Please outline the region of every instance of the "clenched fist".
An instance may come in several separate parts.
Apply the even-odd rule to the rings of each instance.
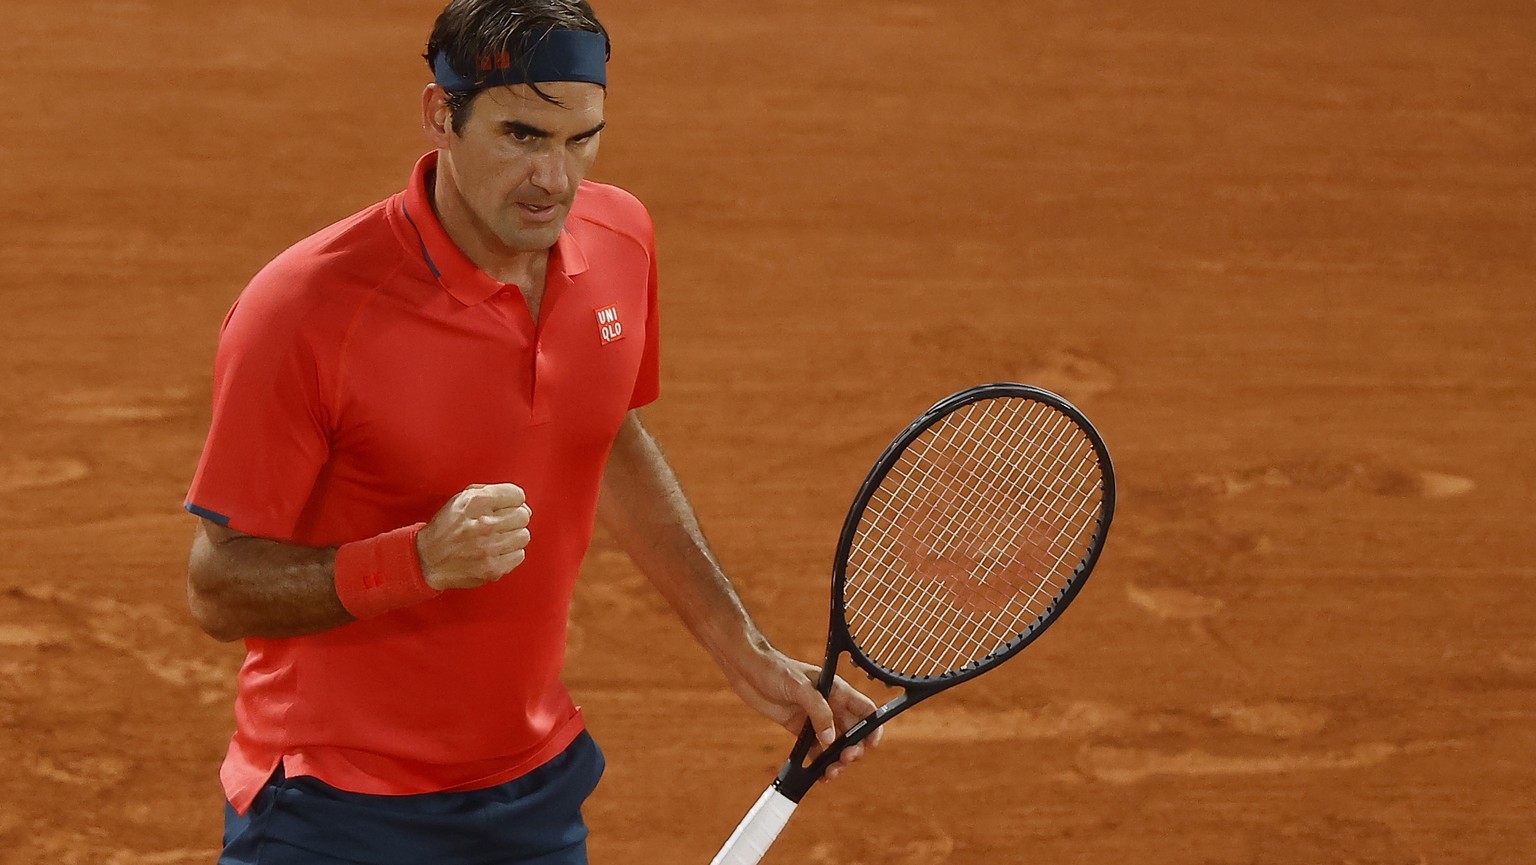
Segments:
[[[472,485],[450,499],[418,534],[417,545],[425,581],[435,590],[475,588],[498,580],[523,562],[530,537],[531,512],[521,488],[509,483]]]

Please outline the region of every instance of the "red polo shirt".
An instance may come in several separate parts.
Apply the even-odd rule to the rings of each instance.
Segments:
[[[247,534],[304,545],[335,546],[431,518],[448,499],[472,483],[513,482],[525,489],[534,515],[526,561],[507,578],[477,589],[448,591],[424,603],[307,637],[250,640],[237,684],[236,729],[221,775],[228,798],[242,814],[280,760],[289,775],[312,775],[338,788],[380,795],[489,787],[526,773],[562,751],[583,728],[580,714],[560,680],[571,591],[592,532],[600,477],[625,412],[653,400],[658,392],[656,278],[652,223],[640,202],[618,188],[583,182],[551,259],[537,328],[517,287],[499,283],[475,267],[450,240],[430,206],[436,152],[419,161],[406,191],[298,243],[262,270],[241,295],[224,323],[215,365],[212,426],[187,501],[188,510]]]

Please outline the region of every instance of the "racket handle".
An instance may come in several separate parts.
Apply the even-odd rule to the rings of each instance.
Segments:
[[[774,786],[770,786],[757,801],[711,862],[711,865],[757,865],[779,834],[798,805],[785,796]]]

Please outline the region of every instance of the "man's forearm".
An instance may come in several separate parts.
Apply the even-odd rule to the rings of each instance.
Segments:
[[[669,603],[693,635],[721,665],[747,651],[761,651],[768,646],[710,552],[695,515],[658,445],[632,413],[625,421],[611,454],[604,478],[600,512],[605,526]]]
[[[874,703],[835,676],[825,696],[815,686],[821,675],[815,666],[794,660],[773,648],[757,628],[709,550],[695,516],[660,449],[632,412],[623,425],[606,469],[600,510],[605,524],[721,668],[731,686],[746,704],[797,736],[809,723],[822,746],[829,746],[840,731],[846,731],[875,711]],[[845,750],[825,777],[830,780],[863,754],[863,744]],[[879,730],[867,742],[878,743]]]
[[[282,638],[312,634],[428,600],[447,590],[471,590],[499,580],[524,561],[532,512],[520,487],[505,483],[472,484],[451,498],[428,523],[409,525],[336,548],[308,547],[245,535],[206,520],[201,521],[189,562],[189,601],[193,615],[206,632],[223,641],[245,637]]]
[[[240,534],[204,521],[199,527],[189,562],[189,600],[193,616],[204,630],[217,639],[228,641],[249,637],[276,638],[300,636],[328,630],[354,620],[337,595],[334,572],[336,549],[299,546]]]

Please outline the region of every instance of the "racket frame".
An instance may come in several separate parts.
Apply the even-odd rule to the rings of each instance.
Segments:
[[[1116,488],[1112,461],[1101,436],[1081,411],[1061,396],[1044,389],[1019,383],[999,382],[971,387],[941,399],[900,432],[879,456],[857,492],[844,523],[834,559],[832,593],[826,654],[816,688],[825,696],[829,695],[840,657],[846,653],[852,662],[873,679],[904,691],[851,728],[807,765],[805,761],[817,739],[808,721],[772,787],[797,804],[841,753],[864,739],[885,722],[922,701],[1003,663],[1038,638],[1062,613],[1085,584],[1102,551],[1115,510]],[[1003,648],[961,669],[934,676],[908,677],[881,667],[858,648],[847,628],[844,594],[847,564],[853,541],[868,503],[907,447],[932,426],[966,405],[993,398],[1024,398],[1049,405],[1069,418],[1084,433],[1096,455],[1101,473],[1101,510],[1085,556],[1046,611]]]

